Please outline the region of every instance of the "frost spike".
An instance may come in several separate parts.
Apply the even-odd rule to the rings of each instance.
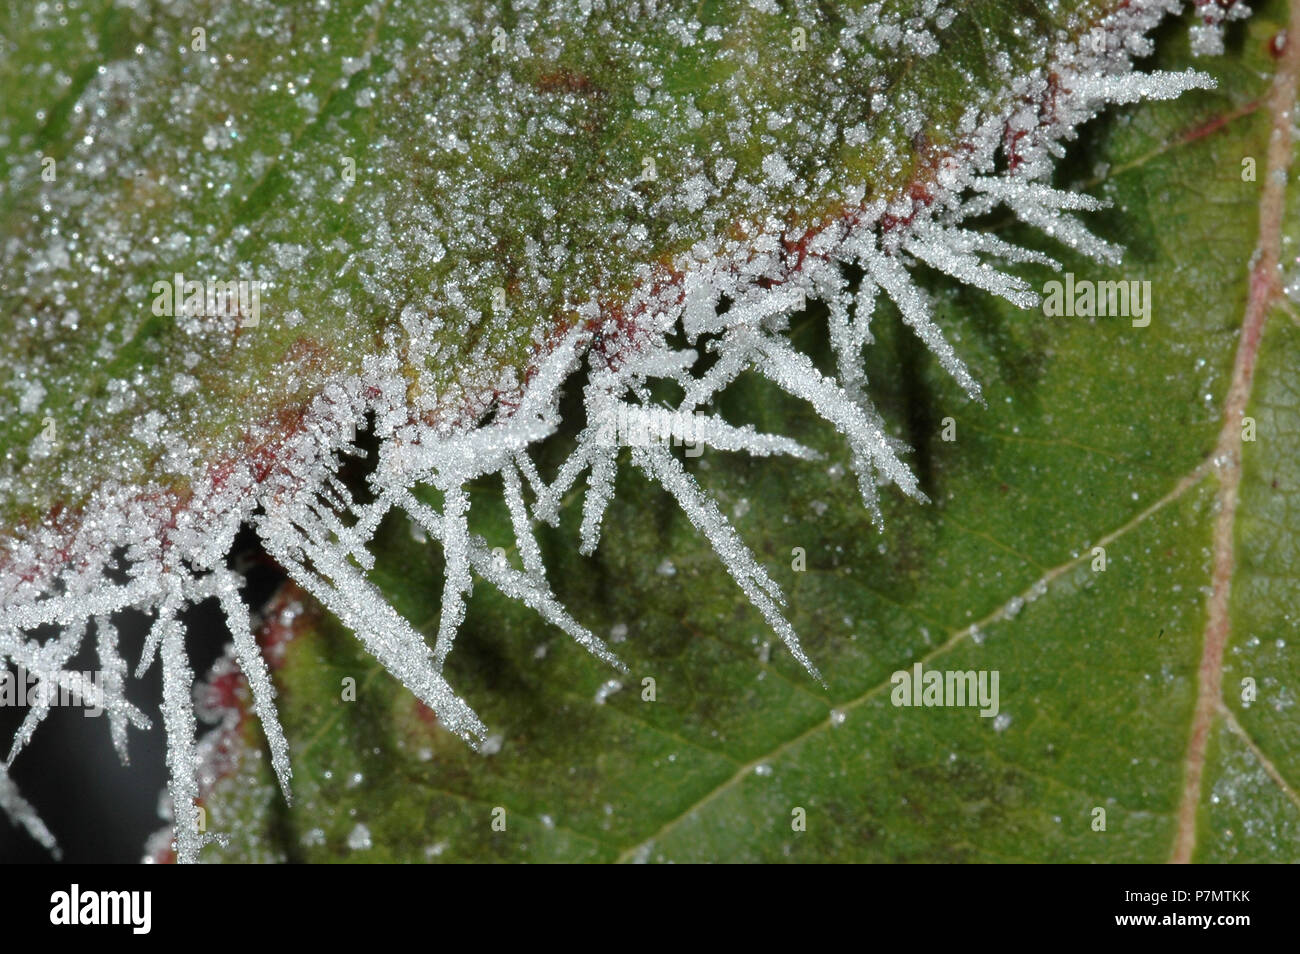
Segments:
[[[540,497],[545,490],[545,485],[540,476],[534,463],[525,450],[514,456],[515,462],[535,497]]]
[[[1044,184],[1016,177],[996,178],[975,178],[970,185],[976,191],[996,198],[1013,211],[1018,205],[1029,204],[1054,210],[1099,211],[1108,207],[1108,203],[1087,193],[1060,190]]]
[[[1066,82],[1067,91],[1077,97],[1097,99],[1116,105],[1130,104],[1143,100],[1165,100],[1174,98],[1193,89],[1214,89],[1217,83],[1209,74],[1189,68],[1183,71],[1159,71],[1151,73],[1129,73],[1120,75],[1092,76],[1076,75]]]
[[[465,596],[471,587],[468,558],[468,530],[466,516],[469,506],[468,496],[460,485],[444,490],[443,527],[442,543],[445,557],[444,586],[441,606],[439,627],[434,650],[434,664],[441,670],[453,644],[455,636],[466,615]]]
[[[15,824],[25,828],[32,837],[49,851],[57,859],[61,858],[61,851],[55,838],[31,805],[24,799],[11,779],[4,765],[0,763],[0,807]]]
[[[719,392],[724,389],[742,373],[750,367],[750,359],[753,340],[746,329],[729,329],[720,340],[711,343],[711,349],[719,353],[719,359],[703,376],[697,379],[687,388],[681,407],[686,411],[709,401]]]
[[[519,471],[514,462],[507,462],[501,470],[505,491],[505,498],[511,518],[517,544],[526,572],[532,577],[540,581],[546,577],[540,550],[536,538],[533,533],[530,520],[523,497],[522,483]]]
[[[35,703],[31,705],[16,733],[5,763],[10,767],[19,753],[31,739],[37,727],[48,715],[51,707],[50,684],[59,689],[75,689],[81,695],[81,675],[65,672],[62,667],[78,652],[85,629],[84,621],[73,626],[70,631],[40,648],[37,654],[37,665],[29,668],[39,677],[40,692]],[[76,678],[75,687],[70,680],[75,674]]]
[[[930,265],[962,281],[1005,299],[1022,308],[1034,308],[1041,302],[1039,296],[1030,290],[1028,284],[1023,279],[998,271],[972,254],[947,246],[926,232],[907,241],[904,245],[905,249]]]
[[[592,654],[621,671],[626,672],[628,668],[608,648],[605,643],[571,617],[550,591],[509,565],[502,567],[485,543],[475,535],[471,535],[468,552],[471,565],[476,572],[511,598],[518,599],[539,613],[545,619],[568,634]],[[407,491],[399,495],[400,506],[435,539],[442,541],[443,533],[441,518],[432,508],[418,501]]]
[[[578,436],[578,445],[562,465],[555,479],[536,500],[534,506],[534,515],[540,520],[552,526],[558,525],[558,510],[564,495],[591,462],[595,450],[596,430],[589,424]]]
[[[709,540],[724,566],[748,598],[778,634],[791,653],[810,674],[824,684],[822,677],[802,648],[793,629],[780,613],[770,594],[776,587],[711,499],[703,493],[694,479],[668,451],[659,447],[633,448],[633,461],[674,497],[689,519]]]
[[[1009,263],[1033,263],[1047,266],[1058,272],[1062,269],[1061,263],[1049,255],[1035,250],[1027,249],[1006,241],[991,233],[980,233],[948,225],[944,230],[944,238],[955,247],[966,250],[987,252],[1000,258]]]
[[[1030,204],[1016,204],[1012,206],[1013,213],[1023,222],[1036,227],[1082,254],[1101,262],[1118,266],[1123,259],[1123,249],[1094,235],[1077,219]]]
[[[999,200],[1021,221],[1037,228],[1079,252],[1101,262],[1119,264],[1124,253],[1121,248],[1094,235],[1075,218],[1062,214],[1062,209],[1093,211],[1105,208],[1107,204],[1085,193],[1070,193],[1018,178],[981,178],[972,183],[973,188]]]
[[[862,361],[862,351],[865,335],[864,328],[869,319],[862,314],[863,308],[859,305],[857,319],[850,318],[847,296],[842,293],[843,283],[841,278],[840,288],[825,296],[828,312],[828,329],[831,343],[836,355],[840,385],[853,401],[860,406],[866,406],[864,390],[866,382]],[[874,283],[864,276],[864,285],[869,285],[874,290]],[[867,303],[868,310],[874,303],[874,293]]]
[[[592,655],[624,674],[629,669],[607,646],[604,642],[575,620],[552,593],[512,567],[499,569],[489,550],[481,544],[472,540],[470,548],[471,563],[475,570],[509,597],[518,600],[538,612],[544,619],[570,636]]]
[[[315,548],[282,517],[265,517],[258,528],[269,553],[288,571],[296,582],[315,597],[355,634],[370,653],[396,678],[432,710],[447,728],[470,741],[486,734],[486,728],[465,702],[457,696],[434,666],[429,648],[405,619],[393,609],[372,584],[327,548]],[[312,572],[292,553],[298,549],[317,566],[323,576]]]
[[[288,744],[279,720],[274,701],[275,691],[264,659],[253,635],[249,612],[238,592],[238,578],[229,571],[221,570],[216,573],[212,588],[222,608],[234,645],[238,663],[248,682],[253,698],[254,708],[262,725],[271,755],[271,761],[286,802],[291,801],[290,781],[292,774],[288,753]]]
[[[873,279],[897,305],[904,320],[938,358],[943,367],[949,372],[972,398],[980,399],[981,389],[931,318],[929,307],[922,292],[913,284],[906,271],[895,259],[864,242],[861,249],[863,263]]]
[[[617,450],[611,447],[594,451],[591,469],[588,476],[588,488],[584,497],[580,535],[580,555],[592,555],[598,546],[602,519],[614,491]]]
[[[701,443],[718,450],[732,452],[744,452],[757,457],[784,455],[806,460],[817,460],[821,457],[819,453],[790,438],[781,435],[758,432],[750,425],[735,426],[716,415],[693,415],[689,426],[695,441],[689,441],[683,436],[683,443]],[[627,404],[628,419],[631,426],[638,426],[648,409]]]
[[[167,760],[177,862],[182,863],[196,863],[199,851],[206,840],[198,829],[198,814],[195,802],[198,796],[197,761],[195,746],[196,726],[192,700],[193,674],[184,648],[182,627],[171,620],[160,632],[163,684],[163,715],[167,741]]]
[[[97,653],[103,675],[104,693],[112,743],[123,764],[129,764],[126,714],[121,710],[124,702],[123,681],[127,671],[127,666],[118,649],[118,637],[116,628],[108,618],[96,617],[95,622]]]
[[[869,471],[868,463],[873,464],[906,493],[918,499],[924,499],[913,474],[895,455],[885,434],[841,388],[823,376],[809,358],[791,348],[778,338],[767,338],[762,343],[759,371],[790,394],[811,403],[818,413],[846,437],[859,461],[860,470]]]
[[[53,596],[30,605],[20,604],[5,608],[0,615],[0,630],[18,629],[29,630],[47,624],[66,626],[92,616],[103,616],[142,603],[150,603],[152,594],[147,581],[136,579],[125,585],[99,585],[86,594]]]
[[[142,678],[150,666],[166,633],[172,628],[179,626],[174,617],[179,612],[183,598],[181,585],[173,573],[164,584],[167,592],[158,608],[156,618],[147,636],[135,674],[136,679]]]
[[[44,681],[48,681],[69,692],[75,692],[85,706],[102,708],[111,713],[120,713],[130,724],[143,729],[151,728],[151,721],[143,713],[120,696],[116,700],[106,696],[92,683],[87,685],[78,673],[64,671],[57,666],[51,667],[48,662],[51,654],[61,649],[66,653],[65,660],[75,654],[76,648],[69,652],[65,650],[66,634],[43,647],[21,638],[13,632],[0,635],[0,657],[6,657]],[[21,749],[21,732],[14,741]],[[18,753],[16,749],[11,752],[9,762]],[[74,633],[80,640],[80,634],[74,625]]]

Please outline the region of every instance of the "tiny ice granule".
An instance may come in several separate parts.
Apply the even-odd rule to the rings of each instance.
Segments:
[[[372,847],[372,837],[369,829],[364,823],[358,823],[351,831],[347,838],[347,846],[353,850],[365,850]]]

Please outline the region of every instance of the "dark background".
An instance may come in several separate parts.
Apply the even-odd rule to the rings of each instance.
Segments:
[[[121,763],[112,745],[107,716],[87,717],[83,708],[54,706],[8,771],[22,796],[32,805],[57,840],[64,863],[138,863],[143,859],[148,836],[170,824],[158,814],[168,781],[165,740],[160,707],[163,683],[157,658],[141,680],[133,677],[153,616],[128,611],[113,617],[119,633],[119,650],[129,669],[124,681],[127,698],[153,722],[149,730],[128,727],[128,766]],[[231,641],[215,599],[189,607],[179,618],[186,629],[185,642],[197,683],[205,680],[209,669]],[[236,543],[231,564],[245,575],[244,598],[255,611],[265,603],[284,576],[277,566],[269,565],[247,528]],[[0,863],[54,863],[57,859],[0,810]],[[13,738],[28,708],[0,706],[0,758],[6,758]],[[67,669],[90,672],[99,668],[92,625],[86,634],[81,651],[69,662]],[[213,728],[199,719],[198,736]]]

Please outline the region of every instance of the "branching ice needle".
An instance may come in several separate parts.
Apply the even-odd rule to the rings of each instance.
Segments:
[[[96,635],[97,652],[103,677],[104,706],[107,712],[113,746],[124,765],[128,762],[127,739],[127,727],[130,708],[123,694],[123,685],[127,670],[126,663],[119,652],[117,631],[109,619],[98,616],[93,619]]]
[[[501,472],[504,486],[506,503],[511,519],[517,545],[527,574],[537,583],[542,583],[546,577],[541,552],[531,526],[531,522],[523,496],[522,482],[516,459],[505,465]]]
[[[204,842],[204,834],[200,832],[196,800],[198,796],[197,763],[195,752],[195,735],[196,729],[192,697],[193,674],[183,643],[183,633],[178,624],[164,627],[161,636],[161,646],[163,681],[163,718],[168,740],[167,761],[170,777],[169,789],[174,824],[177,861],[184,863],[197,861],[198,852]]]
[[[460,486],[445,488],[441,540],[445,557],[445,583],[443,591],[439,625],[434,652],[435,664],[441,671],[466,612],[465,597],[470,587],[469,563],[468,558],[469,534],[466,516],[469,506],[468,496]]]

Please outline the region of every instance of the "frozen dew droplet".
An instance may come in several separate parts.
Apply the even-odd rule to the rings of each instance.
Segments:
[[[609,697],[623,688],[623,683],[615,679],[609,679],[600,686],[594,696],[594,702],[598,705],[604,705]]]
[[[366,850],[372,848],[372,837],[369,828],[363,823],[357,823],[350,832],[347,838],[347,846],[354,851]]]

